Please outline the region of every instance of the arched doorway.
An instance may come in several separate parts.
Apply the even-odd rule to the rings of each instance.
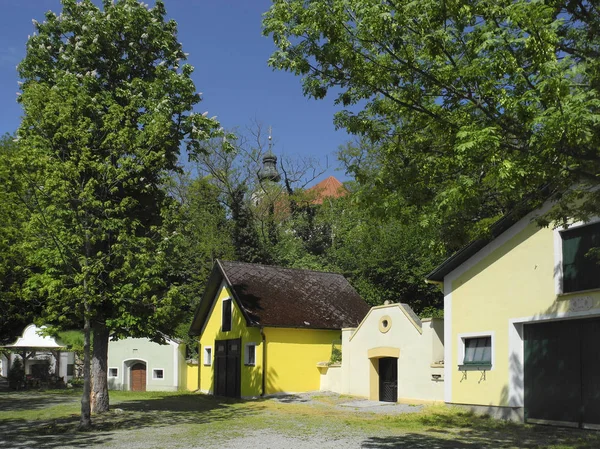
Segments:
[[[142,362],[137,362],[131,366],[130,373],[130,391],[146,391],[146,364]]]

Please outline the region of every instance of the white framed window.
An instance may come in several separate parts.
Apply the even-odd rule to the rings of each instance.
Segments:
[[[108,368],[108,377],[110,378],[114,378],[118,377],[118,368],[114,368]]]
[[[590,249],[600,247],[600,217],[592,218],[588,223],[579,222],[571,224],[566,228],[558,228],[554,230],[555,278],[555,291],[557,295],[600,289],[600,266],[596,257],[589,253]]]
[[[156,380],[160,380],[164,379],[164,369],[153,369],[152,374],[152,379]]]
[[[458,361],[460,369],[482,369],[491,370],[494,365],[494,332],[486,332],[482,333],[459,334],[459,356]]]
[[[212,347],[208,346],[206,346],[205,345],[203,354],[204,356],[203,364],[206,366],[211,366],[212,364]]]
[[[244,361],[245,365],[251,366],[255,366],[256,362],[256,344],[254,343],[249,343],[245,345]]]
[[[231,299],[224,299],[222,302],[222,322],[221,331],[226,332],[231,331],[232,323],[232,303]]]

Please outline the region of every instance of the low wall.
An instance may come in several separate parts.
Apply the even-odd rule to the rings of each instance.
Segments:
[[[191,363],[187,362],[186,365],[186,382],[185,386],[188,391],[196,391],[199,387],[198,382],[199,378],[198,373],[199,366],[198,363]]]
[[[341,394],[342,390],[342,367],[338,364],[333,365],[317,365],[320,372],[320,390],[333,392]]]

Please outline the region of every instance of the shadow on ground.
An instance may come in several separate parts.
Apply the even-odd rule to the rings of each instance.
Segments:
[[[81,391],[63,393],[48,393],[44,391],[32,390],[26,390],[28,391],[0,393],[0,411],[12,411],[39,410],[56,405],[80,402],[81,398]]]
[[[19,419],[0,419],[0,447],[6,448],[31,447],[41,448],[82,447],[91,447],[95,445],[110,445],[112,431],[187,424],[203,424],[211,422],[224,421],[260,413],[261,406],[258,402],[251,407],[241,407],[244,401],[225,398],[212,397],[196,394],[181,394],[181,395],[117,402],[111,406],[111,412],[92,416],[93,427],[89,432],[78,431],[79,415],[75,413],[69,417],[44,421],[34,421]],[[36,406],[37,402],[32,400],[28,405]],[[23,405],[21,409],[26,409],[27,405]],[[32,398],[22,398],[27,401]]]
[[[540,449],[553,447],[565,447],[583,449],[597,449],[600,441],[593,433],[578,431],[579,435],[574,434],[565,435],[557,440],[553,440],[545,436],[540,439],[538,434],[523,438],[504,434],[491,435],[485,432],[473,435],[473,433],[457,435],[450,433],[439,437],[431,434],[409,433],[398,436],[373,436],[362,441],[360,448],[377,449],[479,449],[516,448],[522,449],[529,448],[536,448]]]
[[[451,414],[441,413],[429,413],[418,418],[419,423],[423,425],[423,433],[407,433],[400,436],[390,436],[370,437],[363,442],[362,447],[369,448],[422,448],[440,449],[511,448],[538,448],[561,447],[584,449],[596,449],[600,447],[600,432],[577,429],[538,425],[531,425],[494,419],[487,416],[474,414],[470,412],[456,412]],[[392,418],[392,422],[396,419],[401,420],[401,418]]]

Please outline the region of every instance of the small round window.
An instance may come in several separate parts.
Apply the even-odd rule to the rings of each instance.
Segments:
[[[386,315],[381,318],[379,322],[379,328],[380,332],[384,333],[388,332],[391,327],[392,322],[390,317]]]

